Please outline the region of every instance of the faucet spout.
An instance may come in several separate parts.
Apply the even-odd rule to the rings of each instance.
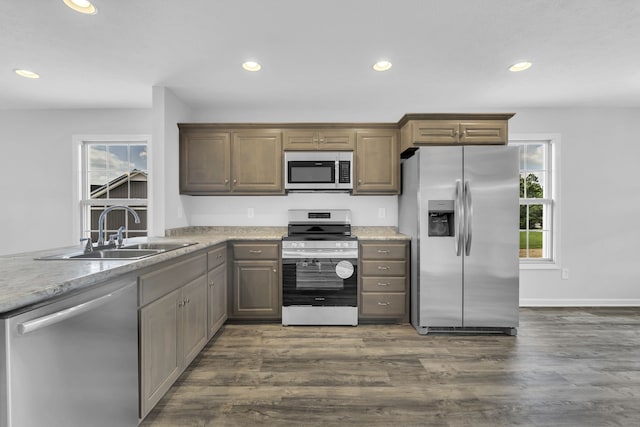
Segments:
[[[105,235],[106,221],[106,217],[107,213],[113,210],[124,210],[130,212],[134,218],[135,223],[140,223],[140,219],[138,214],[131,208],[127,206],[118,205],[114,205],[107,208],[103,210],[100,215],[98,221],[98,237],[97,246],[101,246],[105,244],[104,233]]]

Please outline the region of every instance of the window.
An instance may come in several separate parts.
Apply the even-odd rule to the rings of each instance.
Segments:
[[[557,260],[557,186],[555,176],[554,147],[558,137],[543,137],[539,136],[517,138],[512,136],[509,143],[520,148],[520,254],[521,264],[554,264]]]
[[[140,217],[140,223],[136,224],[133,216],[125,210],[113,210],[107,214],[104,238],[116,233],[120,226],[126,226],[125,238],[147,235],[148,173],[147,145],[146,140],[140,141],[123,140],[91,141],[83,140],[81,144],[81,178],[82,182],[81,205],[81,233],[83,237],[91,236],[92,241],[96,242],[98,238],[98,219],[103,210],[110,206],[123,205],[133,208]]]

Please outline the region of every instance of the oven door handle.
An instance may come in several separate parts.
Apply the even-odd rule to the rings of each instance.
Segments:
[[[301,252],[292,250],[292,251],[284,249],[282,251],[282,259],[297,259],[302,260],[311,258],[320,260],[327,259],[345,260],[355,262],[357,263],[358,256],[357,249],[353,251],[328,252],[322,251],[307,251]]]

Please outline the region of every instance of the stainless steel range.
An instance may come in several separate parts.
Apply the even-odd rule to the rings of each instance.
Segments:
[[[284,237],[282,242],[283,284],[283,296],[282,325],[358,325],[357,291],[357,265],[358,249],[357,238],[351,235],[351,214],[349,210],[289,210],[288,236]]]

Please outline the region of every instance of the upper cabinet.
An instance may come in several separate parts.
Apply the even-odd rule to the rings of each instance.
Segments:
[[[284,194],[282,175],[282,137],[280,130],[268,129],[245,129],[236,130],[220,128],[214,125],[180,125],[180,193],[196,195]]]
[[[353,191],[353,195],[374,194],[399,194],[399,164],[398,129],[390,128],[388,129],[381,129],[361,130],[357,131],[355,161],[355,181]]]
[[[354,149],[355,143],[355,131],[348,129],[285,129],[283,133],[284,149],[288,151],[295,150],[333,150],[337,151],[341,150],[350,151]]]
[[[266,130],[232,132],[232,191],[245,194],[257,193],[262,194],[268,193],[283,194],[284,190],[282,178],[283,168],[282,140],[280,131]]]
[[[402,139],[401,152],[413,146],[428,145],[471,145],[475,144],[482,145],[497,145],[508,144],[508,120],[514,114],[407,114],[400,121]]]
[[[180,193],[188,194],[226,192],[230,191],[231,163],[231,155],[230,134],[225,132],[201,131],[190,131],[180,130]]]
[[[378,195],[399,194],[399,182],[400,154],[409,149],[427,145],[485,145],[508,144],[508,121],[514,114],[407,114],[397,123],[200,123],[178,124],[180,131],[180,193],[195,195],[284,195],[283,168],[283,151],[309,150],[354,151],[354,195]]]

